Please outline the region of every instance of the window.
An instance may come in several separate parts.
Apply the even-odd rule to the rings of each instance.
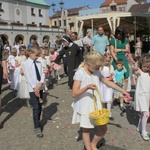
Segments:
[[[57,22],[55,20],[54,22],[54,26],[57,26]]]
[[[39,9],[39,17],[43,17],[42,12],[42,11],[43,10]]]
[[[64,26],[66,26],[66,20],[64,20]]]
[[[16,14],[19,15],[20,15],[20,10],[18,9],[16,9]]]
[[[34,9],[35,8],[31,8],[31,16],[35,16]]]
[[[35,24],[35,22],[32,22],[32,24]]]
[[[107,13],[108,11],[108,9],[104,9],[103,8],[102,13]]]
[[[112,11],[117,11],[117,9],[116,5],[113,5],[110,7]]]
[[[0,11],[4,11],[3,8],[2,3],[0,3]]]
[[[61,26],[61,20],[57,21],[59,22],[59,26]]]
[[[120,7],[119,9],[120,11],[125,12],[125,7]]]
[[[42,23],[39,23],[39,26],[42,26]]]

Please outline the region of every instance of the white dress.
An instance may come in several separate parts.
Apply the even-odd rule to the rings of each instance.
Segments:
[[[13,80],[13,76],[15,68],[15,57],[13,55],[9,55],[8,60],[8,66],[7,64],[8,68],[9,72],[8,70],[9,73],[9,78],[12,82]]]
[[[89,128],[94,128],[94,124],[90,118],[89,117],[90,112],[91,112],[95,111],[94,107],[93,98],[92,90],[88,89],[90,90],[88,90],[79,96],[75,98],[74,103],[73,101],[72,106],[74,111],[72,120],[72,124],[80,123],[80,127]],[[74,76],[74,80],[82,81],[81,82],[80,88],[82,88],[90,84],[96,84],[99,90],[99,85],[100,79],[102,76],[100,72],[101,71],[97,71],[90,76],[85,72],[84,68],[79,68],[81,69],[78,69]],[[97,98],[97,102],[96,100],[98,110],[101,110],[102,108],[100,102],[100,98],[99,100],[97,92],[94,91],[94,94]]]
[[[102,100],[103,103],[112,102],[113,93],[113,89],[109,87],[101,82],[100,83],[100,89]],[[106,66],[104,66],[102,72],[101,70],[101,74],[105,77],[107,77],[111,76],[112,72],[114,75],[114,69],[112,65],[111,66],[110,68]]]
[[[137,48],[135,50],[135,58],[137,56],[141,56],[142,50],[140,47],[142,47],[142,42],[140,41],[136,43]]]
[[[17,66],[18,74],[16,81],[16,84],[18,84],[17,90],[18,90],[17,96],[21,99],[27,99],[28,98],[29,99],[30,98],[29,93],[27,87],[25,76],[20,74],[20,69],[22,69],[22,64],[26,61],[26,57],[24,55],[22,56],[18,56],[16,57],[16,61],[19,62],[17,63],[21,65],[18,67]]]
[[[40,62],[41,62],[43,68],[47,68],[47,62],[46,58],[39,57],[37,60]]]
[[[19,64],[21,65],[18,67],[16,67],[13,74],[13,78],[11,86],[11,89],[16,90],[20,89],[19,88],[19,84],[21,79],[19,78],[21,77],[20,72],[20,66],[21,66],[22,62],[23,62],[27,59],[26,58],[23,54],[23,56],[19,56],[15,57],[15,61],[19,62],[17,63]]]
[[[137,79],[137,84],[135,94],[135,110],[138,111],[149,111],[150,105],[150,77],[148,73],[145,73],[140,70],[139,70],[141,74],[139,76]]]

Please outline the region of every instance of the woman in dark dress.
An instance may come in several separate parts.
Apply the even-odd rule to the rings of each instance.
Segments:
[[[70,89],[70,91],[72,90],[73,80],[73,78],[75,71],[81,63],[83,59],[82,56],[82,52],[77,44],[73,43],[71,39],[69,37],[65,36],[63,36],[62,40],[64,45],[63,49],[59,52],[59,54],[56,59],[55,62],[55,63],[59,64],[61,60],[61,57],[62,59],[64,54],[65,54],[67,58],[68,72],[68,85]]]

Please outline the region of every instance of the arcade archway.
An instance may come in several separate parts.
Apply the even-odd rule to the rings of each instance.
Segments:
[[[20,42],[18,43],[22,44],[24,43],[24,36],[20,34],[16,36],[15,39],[15,43],[16,43]]]

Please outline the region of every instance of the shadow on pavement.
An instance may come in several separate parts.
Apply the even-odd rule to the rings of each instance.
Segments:
[[[100,150],[126,150],[128,149],[118,147],[111,145],[105,144],[104,146],[103,144],[101,148],[100,146]]]
[[[133,106],[126,106],[126,117],[129,123],[129,124],[137,126],[138,125],[139,117],[139,113],[136,111],[135,111]]]
[[[119,128],[121,128],[123,127],[119,124],[114,123],[110,122],[109,121],[108,125],[113,125]]]
[[[16,92],[10,92],[10,93],[3,97],[2,102],[2,106],[0,112],[1,115],[3,112],[9,113],[8,114],[1,122],[0,128],[3,128],[6,121],[10,119],[17,111],[25,105],[25,101],[24,99],[20,99],[16,97]]]
[[[14,91],[12,91],[10,92],[2,98],[1,103],[1,107],[3,108],[4,107],[15,98],[16,98],[16,92]]]
[[[42,129],[43,131],[44,127],[46,124],[48,120],[53,120],[51,118],[58,110],[57,105],[58,107],[59,103],[53,103],[51,104],[45,108],[44,108],[41,122]]]

